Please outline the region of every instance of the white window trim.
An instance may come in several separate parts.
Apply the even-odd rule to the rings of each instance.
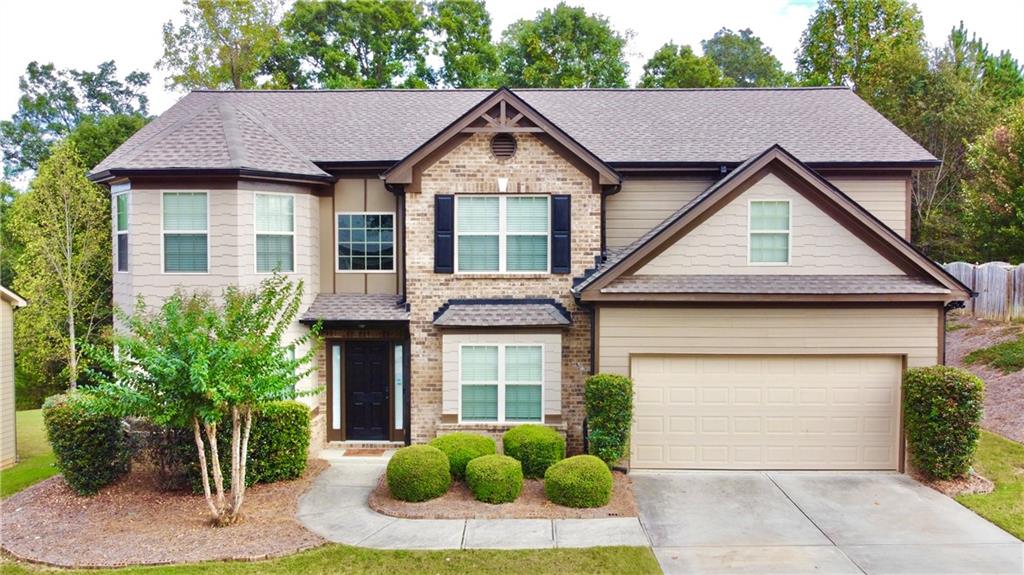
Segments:
[[[161,235],[160,258],[161,256],[161,273],[165,275],[210,275],[211,246],[209,230],[210,226],[210,195],[209,191],[201,190],[168,190],[161,193],[160,219]],[[169,234],[197,234],[202,233],[206,236],[207,248],[206,272],[188,272],[166,271],[165,235]],[[165,230],[163,214],[164,212],[164,197],[168,194],[201,194],[205,195],[206,201],[206,223],[205,230],[201,232],[195,230],[185,231],[174,230],[170,231]]]
[[[131,224],[131,219],[130,215],[132,198],[130,193],[130,186],[127,184],[115,184],[118,188],[116,192],[112,195],[113,209],[113,220],[114,251],[113,272],[123,274],[130,273],[130,260],[128,263],[125,270],[119,270],[120,251],[119,246],[119,236],[124,235],[129,236],[128,240],[130,243],[130,237],[129,233]],[[117,201],[120,196],[126,196],[126,217],[127,229],[123,230],[118,230],[118,218]]]
[[[791,264],[792,256],[792,204],[790,200],[786,199],[758,198],[748,200],[747,220],[748,238],[747,251],[747,263],[751,266],[759,266],[772,267],[787,266]],[[785,232],[787,239],[787,258],[785,262],[756,262],[752,261],[752,237],[756,234],[780,234]],[[788,207],[787,211],[788,215],[787,229],[785,231],[779,230],[754,230],[752,227],[752,204],[762,202],[786,203]]]
[[[458,374],[458,424],[509,424],[544,423],[545,413],[545,387],[546,353],[545,344],[541,343],[517,342],[502,343],[490,342],[459,343],[458,362],[457,366]],[[505,381],[505,347],[539,347],[541,352],[541,380],[535,383],[515,382],[510,383]],[[462,382],[462,365],[463,347],[473,347],[497,347],[498,353],[498,379],[494,382]],[[505,389],[507,385],[520,385],[539,386],[541,390],[540,402],[541,406],[541,415],[539,420],[506,420],[505,413]],[[462,385],[497,386],[497,420],[476,420],[463,418],[462,399]]]
[[[259,271],[258,260],[258,235],[273,235],[290,236],[292,240],[292,270],[278,270],[277,273],[286,274],[296,273],[298,255],[297,253],[296,230],[296,217],[295,213],[297,209],[296,194],[279,192],[253,192],[253,222],[254,236],[253,234],[254,273],[258,275],[272,275],[275,271],[265,272]],[[292,198],[292,204],[293,208],[292,217],[292,232],[262,232],[258,230],[256,209],[257,196],[288,196]]]
[[[454,215],[454,260],[455,275],[492,275],[496,274],[507,275],[550,275],[551,265],[551,202],[550,195],[534,194],[499,195],[495,194],[460,194],[455,196]],[[499,270],[468,270],[464,271],[459,269],[459,236],[493,236],[493,233],[468,232],[464,233],[459,230],[459,200],[464,197],[497,197],[499,201],[498,258]],[[506,206],[508,197],[519,198],[545,198],[547,202],[548,218],[548,229],[544,232],[517,232],[510,235],[507,230],[507,210]],[[542,236],[547,239],[546,268],[542,270],[507,270],[507,252],[506,248],[508,235],[523,236]]]
[[[393,274],[396,272],[397,256],[397,240],[398,224],[397,217],[395,212],[344,211],[346,212],[335,212],[333,227],[334,227],[334,267],[335,273],[344,274]],[[390,215],[392,219],[392,261],[390,269],[374,270],[340,270],[339,263],[340,254],[339,249],[339,233],[338,218],[343,215],[348,215],[377,216]]]

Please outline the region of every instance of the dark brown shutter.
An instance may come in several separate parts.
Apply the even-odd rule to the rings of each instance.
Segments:
[[[434,273],[454,273],[454,195],[435,195],[435,234]]]
[[[551,199],[551,273],[562,274],[571,273],[571,195],[553,195]]]

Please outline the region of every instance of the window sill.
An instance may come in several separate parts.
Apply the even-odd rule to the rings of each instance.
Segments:
[[[500,279],[504,280],[511,279],[545,279],[554,275],[546,272],[528,273],[467,273],[455,272],[454,277],[462,279]]]
[[[448,423],[439,423],[437,426],[438,431],[448,432],[473,430],[480,431],[505,431],[514,427],[525,424],[540,425],[540,422],[471,422],[459,423],[452,422]],[[553,423],[541,424],[562,432],[567,431],[567,425],[563,422],[558,423]]]

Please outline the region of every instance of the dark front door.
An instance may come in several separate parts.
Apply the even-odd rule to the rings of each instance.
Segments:
[[[388,342],[370,342],[348,342],[346,346],[345,376],[346,392],[346,440],[384,440],[388,438],[388,378]]]

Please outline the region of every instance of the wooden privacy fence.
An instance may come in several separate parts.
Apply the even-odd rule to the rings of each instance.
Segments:
[[[1004,262],[990,262],[982,264],[974,264],[963,262],[952,262],[942,266],[949,272],[978,294],[966,304],[961,312],[982,319],[1007,321],[1024,319],[1024,264],[1014,266]]]

